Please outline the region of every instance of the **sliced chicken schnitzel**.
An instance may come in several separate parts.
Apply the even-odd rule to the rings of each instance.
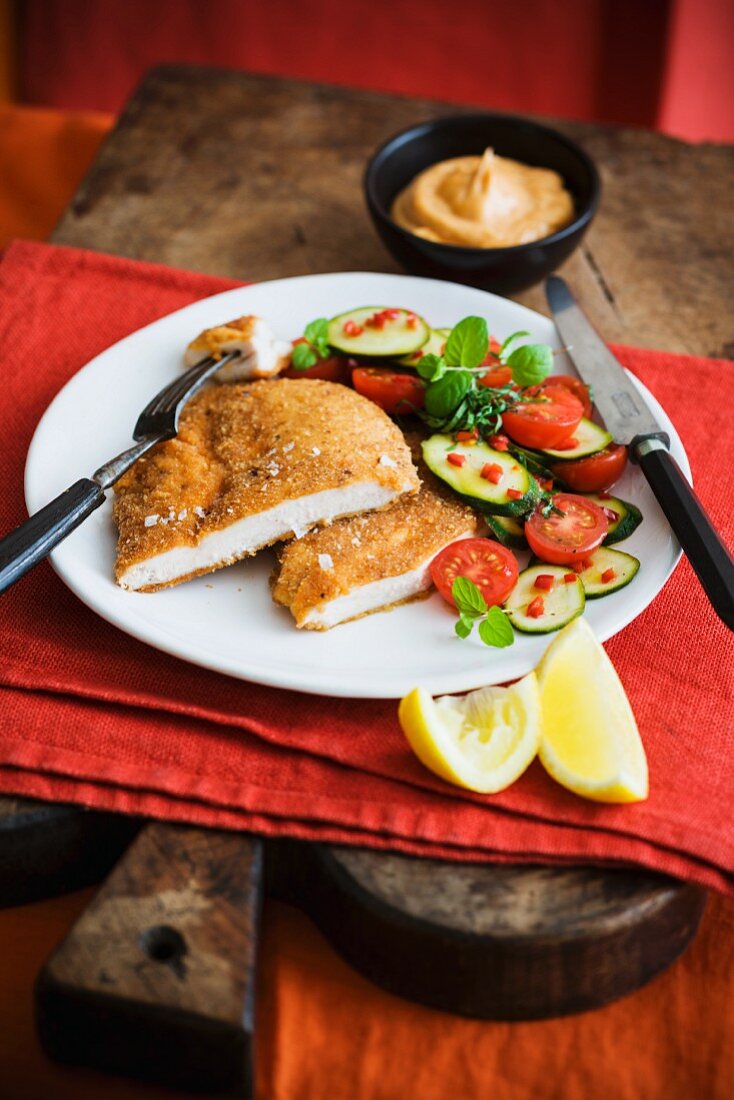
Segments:
[[[342,520],[287,544],[279,552],[279,562],[272,584],[272,599],[290,609],[299,628],[325,630],[340,623],[417,598],[432,587],[428,566],[441,549],[455,540],[483,533],[485,524],[475,512],[464,504],[417,459],[422,486],[418,494],[402,497],[386,510]]]
[[[260,317],[249,315],[203,331],[198,337],[189,344],[184,355],[184,367],[189,368],[209,356],[222,356],[232,351],[240,351],[240,357],[222,368],[214,377],[220,382],[244,381],[275,376],[289,364],[292,345],[288,342],[277,339],[266,322]]]
[[[183,410],[178,436],[155,447],[118,482],[114,513],[119,530],[116,578],[121,587],[151,592],[220,568],[265,547],[338,517],[386,507],[403,493],[415,493],[421,485],[402,433],[376,405],[346,387],[325,381],[280,379],[247,384],[211,385],[195,396]]]

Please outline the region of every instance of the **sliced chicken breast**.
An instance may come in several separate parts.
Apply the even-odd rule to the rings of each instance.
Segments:
[[[279,379],[204,388],[184,409],[177,438],[158,445],[139,461],[117,484],[114,515],[119,531],[116,578],[121,587],[142,591],[154,591],[218,569],[267,546],[343,516],[386,507],[403,493],[416,493],[421,484],[400,429],[374,404],[346,387],[325,381]]]
[[[240,358],[224,366],[214,377],[221,382],[245,381],[275,376],[289,364],[292,346],[289,342],[277,339],[268,325],[262,318],[251,315],[242,317],[204,331],[189,344],[184,355],[184,367],[189,368],[208,356],[221,356],[236,350],[241,352]]]
[[[289,543],[280,550],[278,566],[271,583],[273,599],[291,610],[298,628],[326,630],[340,623],[400,604],[427,594],[432,585],[429,569],[430,561],[447,545],[459,539],[484,533],[485,527],[481,517],[460,501],[418,459],[421,487],[416,495],[404,496],[385,511],[345,519]]]

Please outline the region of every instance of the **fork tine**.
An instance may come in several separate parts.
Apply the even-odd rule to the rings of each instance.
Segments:
[[[209,357],[199,362],[175,379],[155,395],[139,415],[133,434],[133,439],[140,440],[151,435],[172,436],[176,433],[179,413],[187,400],[220,368],[240,355],[240,351],[233,351],[220,358]]]

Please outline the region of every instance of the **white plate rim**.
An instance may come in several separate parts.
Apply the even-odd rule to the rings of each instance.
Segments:
[[[258,283],[208,296],[154,321],[107,348],[75,372],[50,403],[37,426],[26,458],[25,491],[29,512],[38,510],[58,489],[48,492],[47,481],[41,474],[49,426],[74,397],[76,390],[113,355],[124,354],[178,319],[222,307],[222,318],[249,292],[287,287],[296,293],[305,282],[311,288],[335,279],[347,284],[367,280],[385,280],[401,291],[403,287],[452,288],[475,300],[480,294],[489,313],[492,307],[518,315],[517,327],[546,329],[542,338],[559,348],[560,344],[551,321],[527,307],[473,288],[437,280],[375,272],[341,272],[301,276]],[[416,675],[384,674],[366,683],[359,677],[337,682],[329,673],[315,675],[312,667],[280,669],[260,664],[250,655],[246,663],[219,652],[210,652],[194,641],[171,635],[167,628],[155,629],[131,607],[124,616],[110,609],[109,600],[98,598],[80,578],[63,544],[50,555],[51,564],[65,585],[89,608],[111,624],[147,644],[190,663],[242,680],[318,695],[360,698],[399,698],[416,683]],[[604,642],[634,620],[645,609],[670,576],[682,555],[671,533],[675,551],[671,553],[669,566],[652,596],[634,598],[634,590],[625,589],[624,609],[596,634]],[[497,678],[487,669],[479,680],[476,671],[460,670],[430,677],[422,683],[435,694],[464,692],[488,682],[502,682],[519,674]],[[671,450],[690,482],[690,465],[678,434],[658,402],[634,376],[630,375],[658,420],[671,436]],[[576,373],[568,357],[560,355],[558,373]],[[394,611],[367,618],[387,620]],[[446,620],[447,631],[451,633],[451,619]],[[92,471],[79,471],[78,476],[88,475]],[[139,407],[152,393],[147,391]],[[313,637],[312,631],[297,634]]]

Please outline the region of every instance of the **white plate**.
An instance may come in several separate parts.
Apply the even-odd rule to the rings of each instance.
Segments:
[[[270,552],[186,584],[154,594],[126,593],[112,582],[116,534],[109,500],[51,554],[58,575],[83,602],[111,623],[144,642],[190,662],[233,676],[269,685],[327,695],[398,698],[420,683],[435,693],[458,692],[519,677],[535,666],[550,638],[517,635],[513,647],[491,651],[474,638],[464,642],[454,636],[452,615],[438,595],[320,633],[296,630],[289,612],[272,604],[267,581],[274,559]],[[28,454],[25,485],[28,510],[33,513],[80,476],[88,475],[114,454],[130,446],[132,425],[148,399],[179,371],[183,347],[204,328],[250,312],[264,316],[280,337],[295,338],[314,317],[337,314],[365,303],[400,305],[422,314],[436,327],[451,326],[470,313],[486,316],[493,334],[501,339],[519,328],[529,330],[536,339],[560,347],[552,321],[504,298],[455,284],[418,278],[368,273],[339,273],[286,279],[232,290],[195,303],[144,328],[106,350],[77,373],[52,402],[38,426]],[[627,589],[587,604],[586,616],[601,640],[608,639],[641,613],[662,587],[680,557],[680,548],[638,468],[630,466],[615,491],[639,505],[645,521],[623,546],[642,561],[638,576]],[[686,473],[690,470],[679,437],[658,403],[643,389],[644,398],[671,439],[671,450]],[[573,373],[571,363],[562,354],[556,358],[557,373]]]

